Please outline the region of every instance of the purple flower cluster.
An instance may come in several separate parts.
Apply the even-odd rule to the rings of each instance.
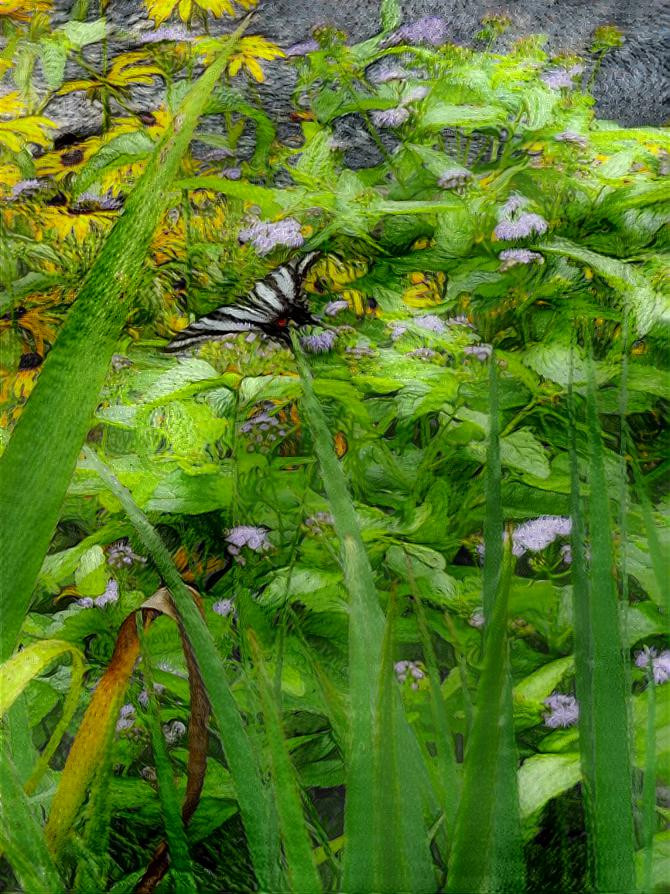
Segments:
[[[326,316],[333,317],[343,311],[348,310],[349,306],[348,302],[344,299],[340,299],[329,302],[325,307],[323,312]]]
[[[473,176],[471,172],[464,168],[456,168],[446,169],[439,177],[437,182],[439,187],[443,189],[456,189],[464,186]]]
[[[391,45],[396,45],[401,43],[414,44],[424,43],[434,46],[439,46],[445,43],[447,35],[447,24],[443,18],[435,16],[425,16],[400,28],[389,37],[387,42]]]
[[[440,335],[446,331],[446,327],[444,321],[438,316],[434,314],[428,314],[416,318],[415,323],[421,328]]]
[[[304,350],[314,354],[331,352],[337,338],[337,334],[331,330],[325,330],[319,333],[308,335],[301,338],[301,344]]]
[[[484,613],[482,609],[475,609],[470,616],[468,623],[471,627],[478,629],[482,629],[485,625],[485,618]]]
[[[182,27],[178,26],[162,26],[153,31],[148,31],[143,33],[138,36],[138,43],[142,44],[157,43],[165,41],[182,42],[190,42],[194,40],[194,35]]]
[[[564,131],[554,136],[554,140],[561,142],[566,142],[575,144],[585,149],[588,145],[588,141],[586,137],[579,133],[571,131]]]
[[[241,168],[233,166],[234,167],[228,167],[223,169],[221,173],[222,177],[226,179],[233,180],[237,180],[241,179],[242,173]]]
[[[22,193],[27,192],[32,193],[40,189],[44,184],[44,182],[37,179],[26,179],[17,183],[12,187],[11,198],[13,200],[17,199]]]
[[[183,738],[186,733],[186,727],[184,723],[178,720],[175,720],[171,722],[163,725],[163,734],[167,744],[170,745],[175,745]]]
[[[248,450],[253,450],[255,445],[262,452],[266,452],[281,438],[286,436],[287,430],[276,416],[271,415],[268,411],[273,408],[273,404],[265,403],[261,412],[257,413],[240,426],[240,431],[249,437],[251,442],[248,446]]]
[[[408,324],[404,322],[398,321],[393,321],[389,324],[391,328],[391,331],[390,335],[392,340],[395,341],[402,337],[408,330]]]
[[[228,544],[228,552],[235,557],[235,560],[240,564],[245,564],[245,559],[240,553],[243,548],[246,548],[256,552],[264,552],[270,549],[271,545],[267,537],[268,533],[267,529],[262,527],[246,526],[239,526],[229,529],[225,539]]]
[[[466,346],[463,350],[466,355],[474,356],[479,362],[484,362],[490,358],[492,352],[492,348],[491,344],[481,343],[479,344]]]
[[[506,219],[499,222],[495,228],[494,233],[497,238],[504,241],[512,241],[528,237],[534,233],[540,235],[547,231],[547,222],[541,215],[529,212],[524,212],[514,218]]]
[[[439,356],[438,352],[432,349],[425,347],[420,347],[410,352],[409,352],[408,356],[424,360],[431,360]]]
[[[635,663],[638,668],[646,669],[651,665],[654,681],[657,686],[670,681],[670,650],[665,650],[658,654],[656,649],[652,647],[645,647],[635,654]]]
[[[119,588],[116,580],[110,578],[104,592],[98,597],[94,599],[87,597],[83,597],[77,600],[77,604],[85,608],[90,608],[94,606],[101,608],[109,604],[118,601],[119,595]]]
[[[560,68],[551,70],[543,74],[541,78],[544,83],[552,89],[556,90],[563,89],[571,89],[574,87],[573,78],[582,73],[583,69],[582,65],[575,65],[568,69]]]
[[[130,704],[125,704],[120,708],[119,718],[116,724],[116,731],[118,732],[129,729],[134,725],[136,717],[134,705]]]
[[[223,599],[215,602],[212,606],[212,610],[217,614],[225,618],[235,611],[234,603],[232,599]]]
[[[422,100],[429,94],[429,90],[428,86],[418,85],[409,90],[402,100],[402,104],[405,105],[413,102],[417,102]]]
[[[138,697],[138,701],[143,708],[147,708],[149,704],[149,694],[147,690],[143,689],[140,693]],[[159,696],[165,691],[165,687],[159,683],[153,683],[153,689],[157,696]]]
[[[345,348],[345,353],[357,358],[370,357],[376,356],[373,349],[366,345],[357,345]]]
[[[286,57],[295,57],[304,56],[319,49],[319,43],[313,38],[295,44],[285,50]]]
[[[412,680],[411,687],[414,690],[418,690],[419,686],[418,682],[426,676],[424,670],[415,662],[407,660],[402,660],[395,663],[394,669],[398,683],[403,683],[408,679]]]
[[[133,365],[129,357],[119,354],[114,354],[111,359],[111,363],[112,369],[116,372],[120,371]]]
[[[400,66],[392,66],[387,64],[380,67],[369,75],[369,79],[372,83],[381,84],[396,80],[401,81],[407,80],[411,76],[411,72]]]
[[[116,542],[108,547],[108,564],[112,567],[119,569],[132,567],[135,563],[142,564],[146,564],[146,558],[134,553],[129,543],[121,540]]]
[[[569,537],[572,529],[572,523],[570,517],[554,516],[542,516],[519,525],[512,534],[513,548],[513,555],[520,557],[528,551],[533,552],[538,552],[545,548],[557,539],[563,537]]]
[[[579,721],[579,704],[574,696],[558,693],[554,693],[544,700],[544,704],[550,709],[550,713],[544,715],[545,726],[552,729],[571,727]]]
[[[371,119],[374,125],[381,128],[394,127],[398,127],[409,119],[410,113],[408,109],[401,105],[397,107],[381,110],[375,110],[371,112]]]
[[[474,327],[470,320],[464,315],[458,315],[455,317],[449,318],[445,321],[447,326],[465,326],[469,328],[473,329]]]
[[[499,258],[502,262],[500,270],[504,272],[512,267],[520,264],[525,265],[534,263],[543,264],[544,260],[543,256],[536,252],[531,251],[527,249],[506,249],[499,253]]]
[[[263,255],[267,254],[279,245],[297,248],[303,245],[304,238],[301,232],[299,221],[293,218],[287,218],[277,222],[256,221],[240,231],[239,238],[241,243],[251,242],[258,254]]]
[[[322,511],[320,511],[305,519],[305,525],[313,535],[319,535],[324,533],[324,528],[327,526],[333,527],[334,523],[334,519],[331,513]]]

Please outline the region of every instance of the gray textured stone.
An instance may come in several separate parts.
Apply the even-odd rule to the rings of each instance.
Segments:
[[[627,126],[665,124],[670,114],[670,5],[664,0],[513,0],[506,3],[487,0],[405,0],[401,3],[405,23],[429,14],[443,16],[449,24],[450,39],[471,46],[483,15],[489,13],[506,13],[513,24],[500,43],[507,46],[520,36],[539,33],[546,34],[550,52],[586,52],[595,27],[613,23],[624,31],[625,44],[607,55],[597,77],[594,90],[599,117],[615,119]],[[285,48],[308,37],[315,24],[330,23],[342,29],[356,42],[378,32],[378,0],[359,0],[352,2],[321,0],[260,0],[252,30],[264,34]],[[284,123],[295,76],[288,65],[263,63],[269,78],[257,88],[266,109],[277,122]],[[80,97],[69,96],[58,99],[49,106],[48,113],[57,120],[61,132],[88,133],[100,126],[100,112]],[[141,0],[110,0],[107,11],[108,19],[122,29],[150,28]],[[153,103],[152,90],[144,88],[133,93],[133,106],[148,109]],[[229,18],[212,21],[211,33],[223,33],[232,27]],[[56,15],[65,18],[73,0],[55,0]]]

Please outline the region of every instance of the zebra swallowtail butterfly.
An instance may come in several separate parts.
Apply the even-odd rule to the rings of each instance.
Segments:
[[[299,258],[295,258],[273,270],[263,279],[256,283],[244,299],[234,305],[224,305],[195,321],[163,349],[168,353],[180,353],[210,340],[216,340],[232,334],[250,331],[261,332],[269,338],[290,344],[289,324],[293,323],[299,327],[307,325],[323,325],[312,316],[303,289],[304,279],[309,269],[322,253],[314,251]]]

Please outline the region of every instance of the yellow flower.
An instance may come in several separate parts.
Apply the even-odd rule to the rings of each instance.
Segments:
[[[10,163],[0,164],[0,196],[7,196],[11,194],[11,188],[23,179],[20,169],[15,165]]]
[[[238,46],[238,51],[232,54],[228,69],[228,73],[232,76],[236,75],[244,66],[252,77],[258,82],[265,81],[265,75],[257,59],[271,60],[285,57],[285,53],[275,44],[258,35],[254,35],[240,39]]]
[[[325,291],[334,292],[339,292],[348,284],[365,275],[368,269],[368,262],[362,259],[355,259],[345,262],[335,255],[321,257],[311,268],[305,282],[306,290],[315,293],[321,293]]]
[[[0,120],[0,146],[4,146],[12,153],[17,153],[28,143],[33,143],[43,146],[50,144],[50,139],[45,132],[47,128],[55,128],[56,124],[44,116],[28,116],[24,117],[14,117],[10,120]],[[16,98],[17,94],[11,93],[0,99],[0,116],[16,115],[24,105]]]
[[[190,20],[193,12],[194,6],[217,17],[224,15],[232,16],[236,15],[235,3],[230,0],[144,0],[149,17],[153,19],[157,27],[166,20],[178,6],[178,13],[182,21],[186,22]],[[235,2],[246,10],[253,8],[258,0],[235,0]]]
[[[403,293],[403,300],[408,306],[419,308],[437,305],[442,301],[442,292],[446,278],[444,273],[440,272],[430,275],[419,272],[409,273],[410,285]]]
[[[37,210],[31,222],[35,237],[41,240],[48,231],[53,231],[59,240],[65,239],[71,232],[78,241],[83,241],[94,228],[105,229],[109,228],[118,212],[113,211],[73,212],[62,206],[43,206]]]
[[[79,79],[67,82],[59,89],[58,94],[65,94],[85,90],[90,93],[94,93],[105,88],[118,93],[127,92],[131,86],[142,85],[151,86],[156,76],[163,76],[163,70],[151,61],[151,55],[146,51],[136,51],[121,54],[114,58],[106,74],[99,74],[92,78],[86,79]]]
[[[51,0],[0,0],[0,17],[6,16],[17,21],[28,21],[35,13],[48,11],[51,7]]]

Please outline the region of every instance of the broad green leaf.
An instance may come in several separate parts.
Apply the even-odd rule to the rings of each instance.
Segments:
[[[103,145],[88,161],[78,173],[73,182],[73,192],[75,196],[79,196],[101,180],[103,176],[122,166],[130,164],[149,157],[156,145],[152,139],[145,133],[139,132],[121,134]]]
[[[525,760],[518,771],[518,778],[520,809],[521,818],[527,820],[543,808],[546,803],[576,785],[581,779],[580,755],[573,753],[567,754],[537,754]]]

